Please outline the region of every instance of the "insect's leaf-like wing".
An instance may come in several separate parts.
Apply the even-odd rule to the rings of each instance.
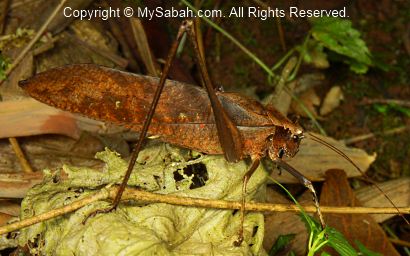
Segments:
[[[237,127],[228,115],[222,106],[213,89],[206,87],[208,92],[215,119],[215,122],[217,127],[219,140],[224,153],[225,158],[230,162],[236,162],[242,159],[242,138],[240,133]]]

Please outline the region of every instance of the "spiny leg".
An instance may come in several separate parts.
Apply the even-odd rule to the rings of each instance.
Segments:
[[[147,116],[145,120],[137,143],[133,149],[130,161],[128,167],[121,184],[116,195],[114,199],[111,207],[105,209],[101,209],[96,211],[89,215],[89,217],[94,215],[98,213],[102,213],[109,212],[113,210],[118,206],[135,164],[147,133],[150,124],[160,97],[173,60],[180,42],[183,35],[186,31],[189,26],[189,21],[183,21],[180,27],[176,38],[174,41],[168,54],[166,62],[160,78],[159,84],[156,90],[149,110]]]
[[[275,162],[281,167],[287,171],[296,178],[298,179],[298,181],[311,191],[312,195],[313,195],[313,199],[322,228],[324,229],[326,225],[325,224],[323,216],[321,212],[319,202],[316,191],[315,190],[311,181],[298,171],[288,164],[280,159],[275,160]]]
[[[241,203],[240,215],[241,215],[240,229],[238,235],[238,239],[234,243],[235,246],[240,246],[244,239],[243,233],[244,231],[244,226],[245,208],[247,185],[251,177],[260,164],[260,158],[252,158],[252,163],[249,169],[245,174],[243,178],[242,188]]]

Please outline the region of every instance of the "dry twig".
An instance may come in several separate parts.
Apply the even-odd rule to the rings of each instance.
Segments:
[[[375,103],[384,104],[392,104],[406,107],[410,107],[410,101],[394,99],[370,99],[366,98],[368,99],[364,99],[361,104],[377,104]]]
[[[24,172],[28,173],[32,173],[33,171],[22,150],[16,138],[13,137],[8,139],[20,163]]]
[[[151,203],[164,203],[176,205],[197,207],[232,210],[241,208],[241,202],[195,198],[183,197],[171,195],[158,194],[131,188],[126,188],[121,200],[136,200],[140,202]],[[119,187],[115,186],[107,189],[103,189],[92,195],[67,205],[33,217],[4,226],[0,227],[0,235],[5,234],[44,221],[72,212],[82,207],[97,201],[115,198]],[[323,213],[358,214],[366,213],[371,214],[391,214],[397,213],[396,208],[354,207],[340,207],[320,206]],[[245,207],[247,211],[288,212],[297,212],[301,210],[295,205],[280,204],[258,203],[247,202]],[[315,206],[302,206],[306,212],[316,212]],[[410,213],[410,207],[398,208],[403,214]]]
[[[397,245],[408,247],[410,247],[410,242],[398,239],[393,238],[389,238],[389,241]]]
[[[365,140],[370,139],[379,135],[391,135],[400,133],[410,129],[410,127],[408,126],[401,126],[396,128],[395,128],[382,132],[370,133],[357,136],[351,138],[345,139],[342,141],[347,145],[352,144],[357,142]]]

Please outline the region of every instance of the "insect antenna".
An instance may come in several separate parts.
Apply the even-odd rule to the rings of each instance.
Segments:
[[[378,190],[380,191],[380,192],[389,202],[397,211],[398,213],[407,224],[410,225],[410,223],[406,218],[403,213],[402,214],[398,208],[387,194],[363,171],[358,167],[358,165],[353,162],[346,154],[336,147],[327,142],[311,133],[307,133],[313,141],[317,142],[322,145],[325,146],[333,151],[338,154],[345,159],[355,167],[361,174],[364,177]]]

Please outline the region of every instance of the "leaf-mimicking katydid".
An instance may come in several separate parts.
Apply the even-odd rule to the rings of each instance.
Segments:
[[[271,106],[264,106],[258,102],[238,94],[218,91],[214,89],[206,69],[204,61],[199,53],[191,20],[184,21],[172,46],[160,79],[120,71],[91,64],[77,64],[51,69],[19,83],[31,97],[52,106],[95,119],[122,125],[140,133],[140,138],[133,152],[128,169],[123,182],[110,210],[115,208],[118,204],[146,135],[157,135],[162,141],[208,154],[223,154],[228,161],[235,162],[248,157],[252,158],[252,164],[244,177],[242,201],[242,222],[245,208],[246,183],[258,166],[261,158],[268,156],[281,167],[299,179],[313,194],[320,221],[324,225],[315,191],[310,181],[285,162],[281,160],[283,156],[292,157],[297,153],[300,141],[304,137],[302,128],[288,119]],[[174,81],[165,81],[181,37],[185,32],[190,36],[195,53],[197,65],[200,69],[205,89]],[[242,229],[237,244],[242,242]]]

